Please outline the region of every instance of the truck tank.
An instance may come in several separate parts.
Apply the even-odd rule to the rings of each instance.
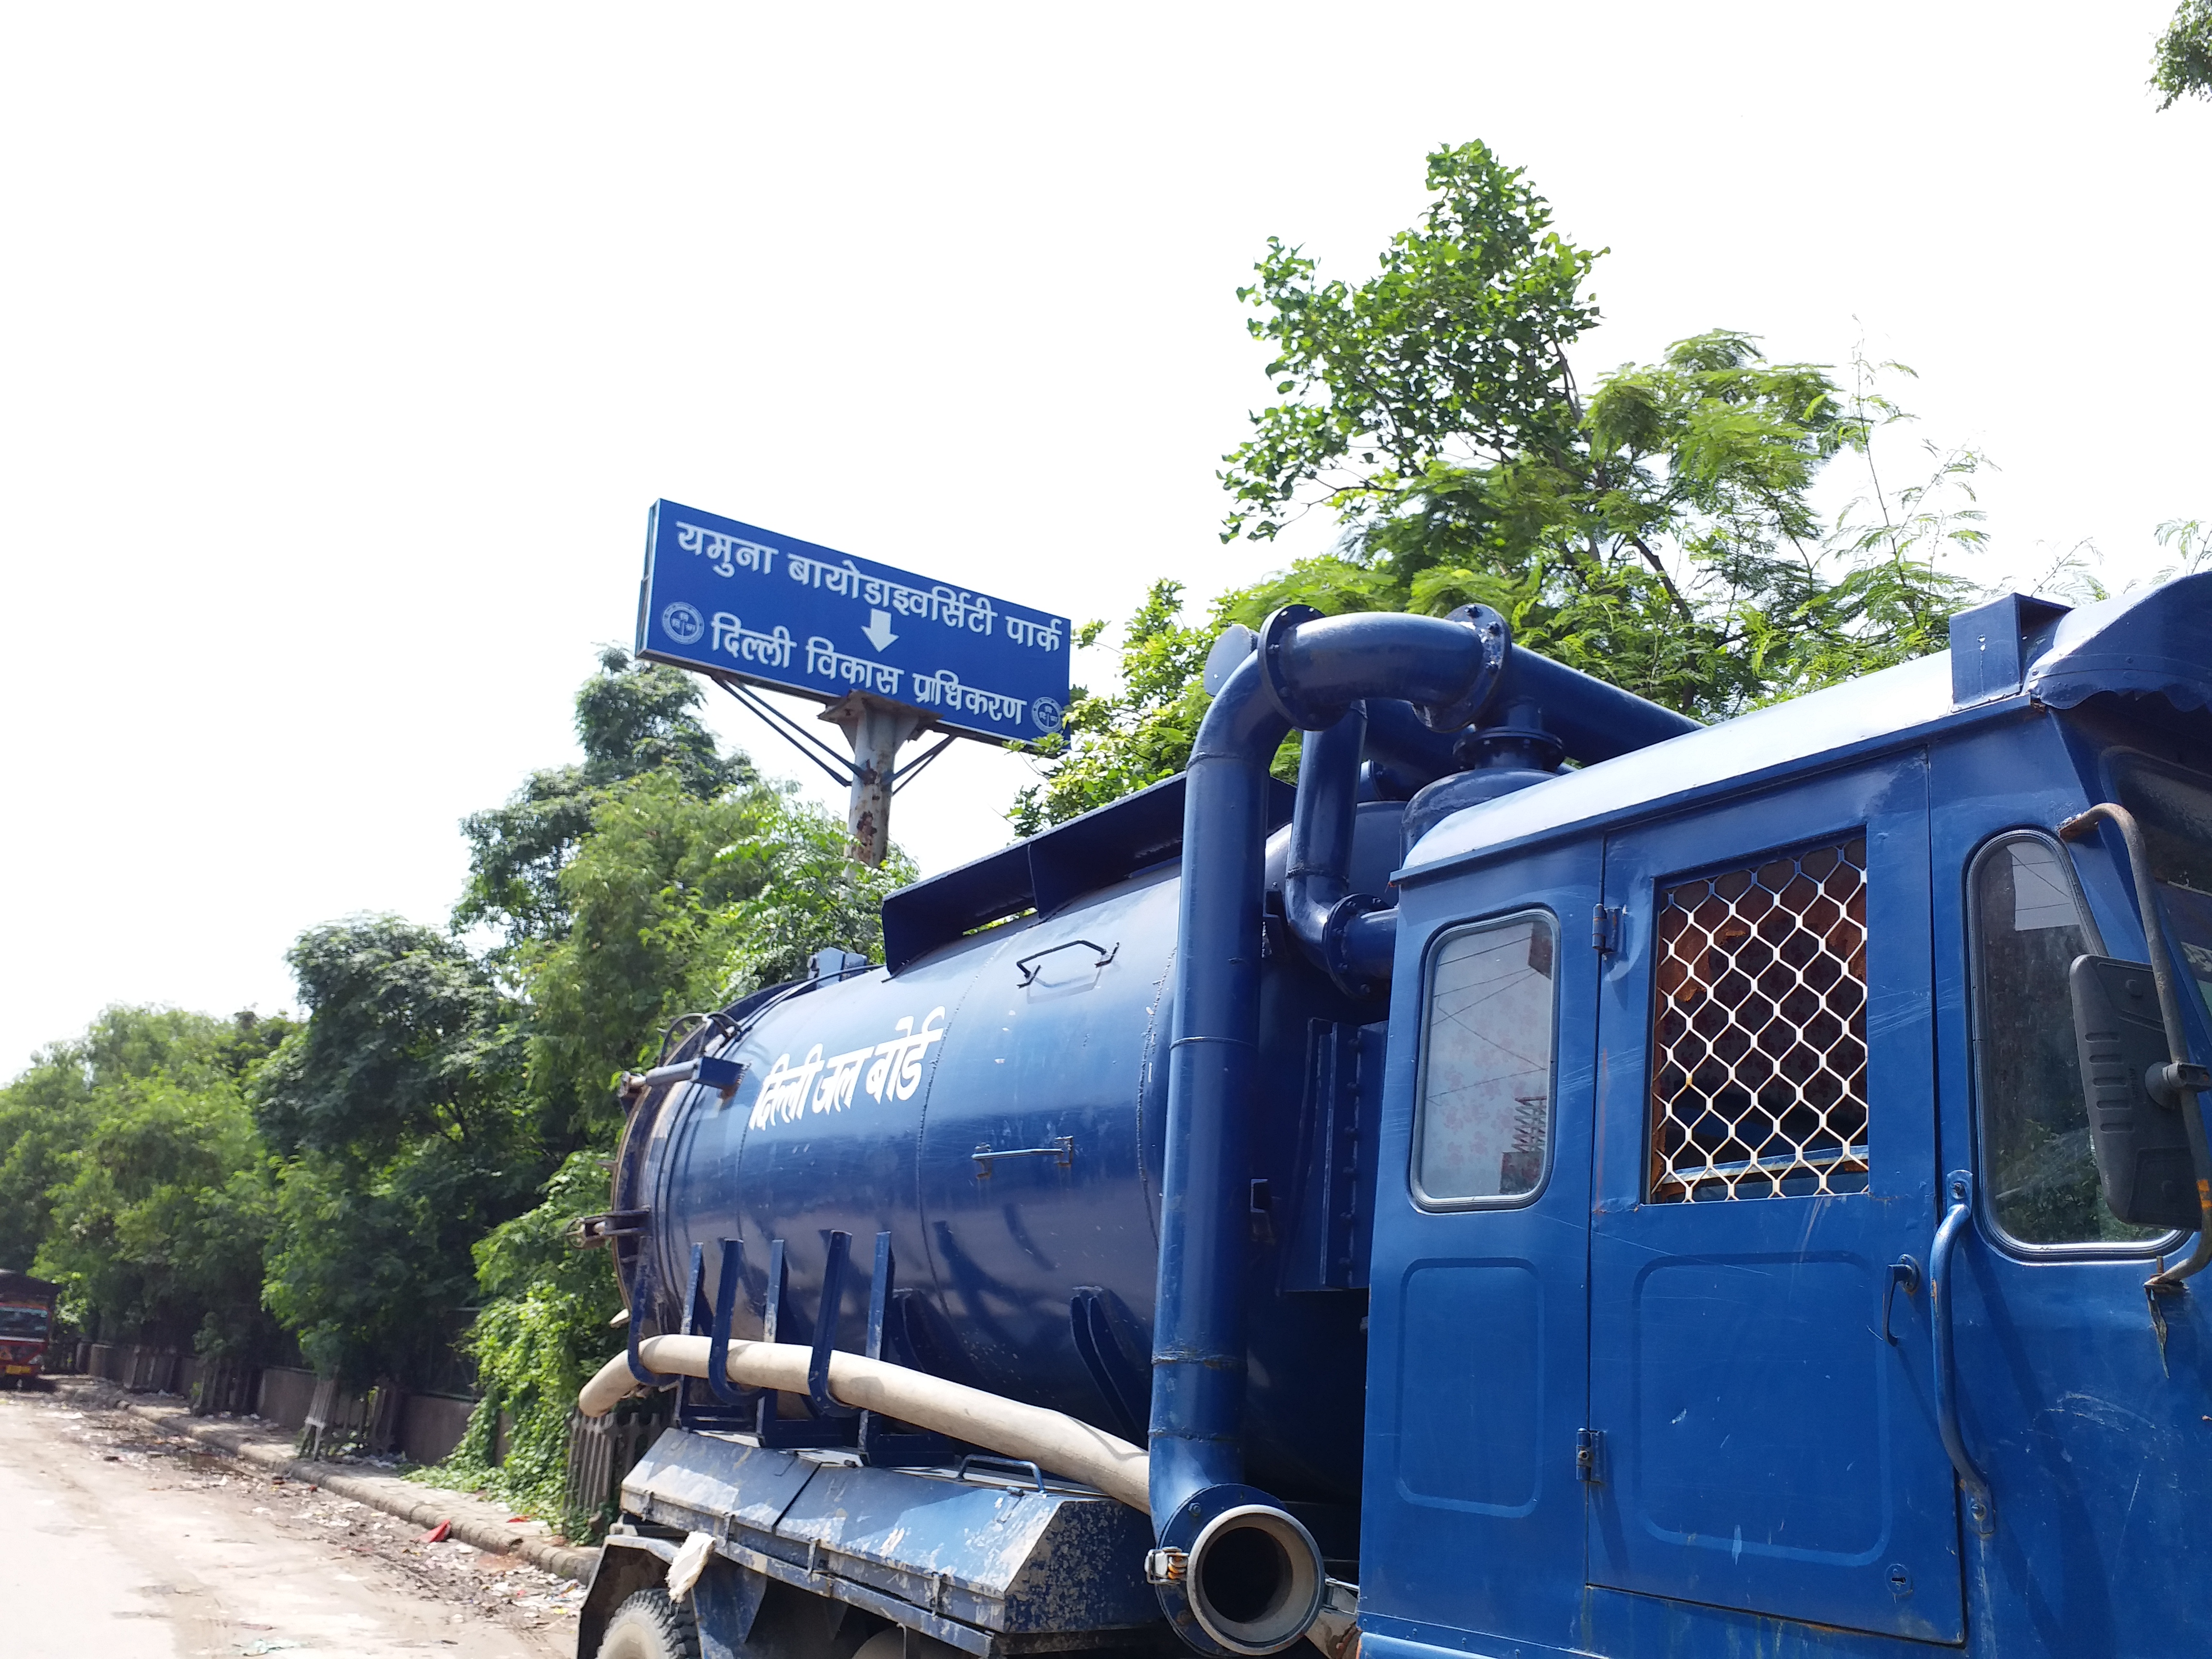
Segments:
[[[647,1212],[617,1255],[629,1285],[642,1262],[655,1287],[659,1328],[675,1329],[698,1246],[711,1292],[723,1240],[743,1241],[744,1289],[732,1319],[735,1336],[762,1335],[772,1246],[782,1241],[785,1275],[776,1335],[811,1341],[834,1230],[849,1234],[852,1267],[842,1274],[836,1346],[858,1352],[869,1307],[875,1231],[890,1233],[896,1286],[886,1310],[884,1356],[1143,1440],[1148,1407],[1179,890],[1180,777],[914,891],[939,908],[926,917],[886,907],[890,966],[790,988],[684,1044],[742,1066],[727,1098],[702,1085],[647,1092],[635,1109],[618,1164],[617,1211]],[[1254,1143],[1246,1446],[1253,1476],[1287,1498],[1328,1504],[1357,1499],[1365,1365],[1364,1231],[1354,1177],[1360,1023],[1382,1018],[1381,997],[1349,995],[1291,945],[1277,921],[1266,931]],[[1401,854],[1401,803],[1373,799],[1358,808],[1352,871],[1364,891],[1382,892]],[[944,904],[972,889],[976,915],[1004,911],[1030,882],[1032,914],[966,933]],[[1289,830],[1279,826],[1269,842],[1269,911],[1279,910]],[[1290,791],[1279,790],[1271,816],[1287,819]]]

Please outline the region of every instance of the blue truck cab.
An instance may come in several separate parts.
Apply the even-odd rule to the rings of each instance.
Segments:
[[[821,1389],[805,1402],[655,1372],[633,1341],[635,1376],[679,1391],[678,1424],[635,1471],[585,1619],[582,1651],[655,1659],[647,1632],[760,1659],[1119,1650],[1438,1659],[1445,1656],[2178,1656],[2212,1652],[2212,1330],[2203,1075],[2212,1027],[2212,575],[2075,611],[2012,596],[1954,617],[1949,651],[1701,729],[1518,650],[1496,617],[1277,617],[1237,653],[1185,779],[897,896],[886,908],[887,966],[784,990],[775,1018],[944,1014],[945,1041],[919,1054],[911,1117],[858,1094],[747,1116],[806,1033],[744,1008],[695,1046],[737,1069],[640,1091],[609,1216],[640,1331],[707,1331],[751,1333],[927,1373],[1142,1443],[1150,1516],[1039,1460],[1008,1466],[987,1431],[878,1456]],[[1310,733],[1294,805],[1265,773],[1289,728]]]

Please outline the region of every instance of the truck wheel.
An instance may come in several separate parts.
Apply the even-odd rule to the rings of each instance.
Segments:
[[[700,1649],[696,1626],[690,1613],[674,1603],[664,1589],[659,1587],[637,1591],[623,1601],[610,1618],[596,1659],[699,1659]]]

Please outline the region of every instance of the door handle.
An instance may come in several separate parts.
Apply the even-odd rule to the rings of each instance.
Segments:
[[[1934,1352],[1935,1389],[1939,1432],[1959,1481],[1966,1492],[1976,1533],[1987,1536],[1994,1531],[1993,1501],[1988,1482],[1976,1466],[1965,1444],[1960,1425],[1950,1307],[1950,1268],[1955,1246],[1972,1223],[1972,1176],[1966,1171],[1953,1171],[1945,1182],[1951,1202],[1937,1230],[1930,1253],[1929,1279]]]
[[[1916,1295],[1922,1276],[1920,1263],[1910,1255],[1905,1255],[1889,1267],[1882,1301],[1881,1336],[1886,1343],[1894,1346],[1898,1340],[1893,1330],[1892,1310],[1894,1294],[1901,1287],[1908,1296]]]

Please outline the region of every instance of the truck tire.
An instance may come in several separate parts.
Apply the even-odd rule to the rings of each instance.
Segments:
[[[596,1659],[699,1659],[700,1650],[696,1629],[690,1611],[678,1606],[660,1587],[635,1591],[617,1607],[608,1622]]]

